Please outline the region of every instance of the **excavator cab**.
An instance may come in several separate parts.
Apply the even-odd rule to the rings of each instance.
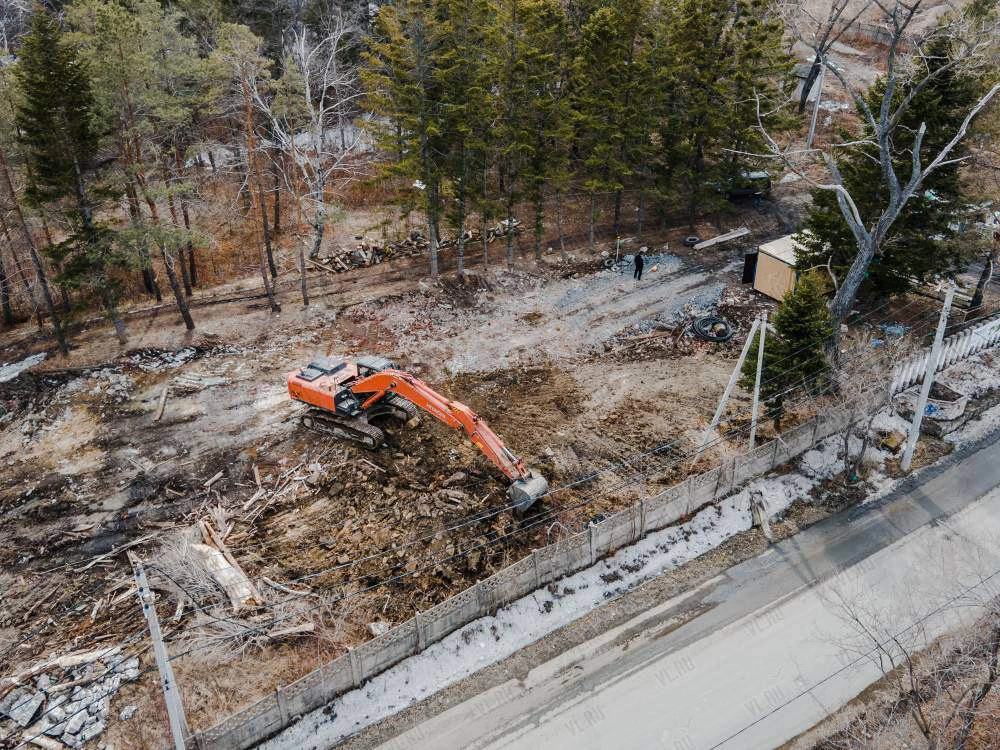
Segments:
[[[411,374],[396,369],[390,360],[376,356],[362,356],[355,358],[324,357],[314,360],[305,367],[288,373],[286,377],[290,397],[312,407],[301,417],[302,426],[373,448],[384,444],[386,423],[394,421],[414,425],[422,409],[451,427],[464,429],[471,441],[512,481],[507,493],[520,514],[548,491],[548,482],[536,471],[529,468],[509,450],[482,419],[463,404],[448,400]]]

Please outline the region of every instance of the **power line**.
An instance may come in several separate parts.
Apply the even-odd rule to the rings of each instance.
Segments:
[[[945,609],[974,590],[1000,574],[999,568],[985,578],[979,581],[948,600],[900,631],[888,637],[866,652],[823,678],[808,688],[799,692],[786,701],[775,707],[760,717],[709,748],[707,750],[716,750],[800,698],[808,694],[825,683],[864,660],[869,658],[887,645],[894,642],[911,630]]]

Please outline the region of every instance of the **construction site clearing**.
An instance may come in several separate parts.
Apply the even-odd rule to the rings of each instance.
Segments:
[[[753,235],[696,254],[671,234],[647,245],[647,275],[638,282],[605,262],[615,251],[560,259],[557,254],[522,270],[409,282],[356,285],[343,294],[326,294],[305,312],[289,306],[277,317],[248,302],[204,307],[194,336],[139,318],[132,325],[133,348],[117,355],[103,326],[81,332],[66,364],[43,357],[40,343],[20,342],[0,352],[0,536],[0,676],[0,700],[45,703],[40,738],[60,747],[98,737],[112,747],[157,747],[167,731],[151,656],[143,655],[141,677],[128,660],[147,631],[126,553],[142,557],[154,592],[192,726],[203,727],[234,710],[544,545],[687,475],[692,462],[675,460],[697,445],[757,313],[775,304],[739,281],[744,248],[780,233],[776,227],[757,226]],[[431,418],[385,431],[385,444],[372,450],[301,427],[304,406],[289,397],[286,373],[320,358],[381,356],[482,417],[516,457],[548,480],[548,490],[520,514],[506,495],[510,481],[463,434]],[[129,670],[78,728],[59,724],[61,700],[76,701],[96,663],[107,675]],[[709,342],[695,335],[690,322],[712,314],[725,320],[731,337]],[[749,396],[737,390],[729,416],[736,424],[748,417]],[[0,735],[14,741],[25,726],[8,715]],[[790,413],[784,426],[809,415]],[[149,721],[127,721],[136,711]]]

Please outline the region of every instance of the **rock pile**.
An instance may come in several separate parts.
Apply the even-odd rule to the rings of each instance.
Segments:
[[[137,680],[140,674],[138,657],[125,658],[117,647],[102,655],[100,659],[69,670],[50,673],[43,672],[26,685],[15,688],[0,700],[0,716],[5,717],[5,734],[22,729],[22,743],[54,749],[63,747],[79,748],[102,733],[107,726],[111,701],[123,683]],[[137,709],[133,706],[127,706],[119,712],[122,720],[132,716]]]

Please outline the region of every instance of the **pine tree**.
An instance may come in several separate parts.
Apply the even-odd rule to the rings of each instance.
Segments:
[[[593,248],[597,194],[615,193],[616,225],[620,206],[620,194],[627,180],[645,159],[644,147],[649,141],[649,94],[652,82],[648,61],[648,41],[644,37],[649,12],[645,0],[617,0],[593,12],[582,28],[576,63],[574,110],[576,141],[585,190],[590,196],[589,241]]]
[[[412,185],[407,197],[423,209],[427,221],[431,277],[438,275],[439,224],[443,214],[443,169],[448,150],[447,122],[444,93],[440,79],[441,28],[435,16],[435,8],[430,0],[404,0],[396,4],[382,6],[379,10],[363,76],[368,91],[368,105],[385,120],[371,123],[378,144],[395,158],[382,164],[385,176],[401,178]]]
[[[29,169],[28,200],[36,204],[58,207],[66,217],[71,231],[66,239],[47,249],[62,270],[61,281],[72,287],[86,287],[96,290],[113,322],[120,342],[126,344],[125,326],[117,312],[115,281],[112,275],[113,267],[127,265],[128,259],[115,244],[113,231],[95,222],[95,191],[92,182],[99,168],[98,159],[99,138],[95,120],[95,103],[87,73],[74,48],[64,40],[56,22],[47,12],[40,10],[33,17],[31,31],[23,40],[16,75],[21,94],[16,117]]]
[[[916,284],[943,273],[954,271],[968,259],[965,245],[958,240],[957,220],[963,210],[960,163],[949,163],[930,173],[888,232],[860,290],[863,297],[878,298],[905,293]],[[955,68],[950,68],[917,93],[894,134],[894,159],[899,175],[908,173],[914,135],[922,121],[927,127],[921,151],[925,163],[938,153],[955,132],[981,93],[980,81]],[[842,279],[857,254],[857,241],[842,216],[834,191],[816,190],[800,239],[809,252],[802,253],[797,261],[803,269],[832,260],[832,271]],[[839,164],[844,183],[856,203],[863,221],[872,221],[889,198],[874,146],[860,146],[844,152]],[[946,66],[950,52],[940,38],[929,50],[928,65]],[[868,95],[871,106],[878,106],[885,90],[885,81],[879,81]],[[961,159],[968,151],[963,141],[953,149],[950,159]],[[908,95],[913,84],[900,86],[899,98]]]
[[[543,228],[543,210],[547,187],[555,186],[557,191],[563,188],[568,178],[568,167],[572,129],[570,99],[565,89],[571,70],[572,60],[565,43],[569,30],[566,14],[558,0],[531,0],[525,6],[525,31],[534,54],[529,62],[531,77],[528,93],[530,105],[526,113],[533,139],[525,169],[526,193],[532,204],[534,217],[534,249],[536,260],[541,260],[541,239]]]
[[[467,224],[470,208],[476,201],[482,183],[478,166],[485,158],[491,114],[489,96],[490,86],[487,73],[487,44],[490,10],[486,0],[440,0],[438,7],[442,40],[438,58],[438,74],[441,86],[445,118],[446,150],[443,179],[448,181],[451,200],[446,214],[458,239],[458,273],[464,273],[467,239]]]
[[[758,98],[768,132],[781,132],[796,124],[792,118],[781,113],[781,104],[787,100],[792,78],[792,61],[782,46],[783,26],[773,0],[740,0],[734,4],[724,0],[683,0],[675,8],[658,9],[654,63],[659,121],[656,137],[659,152],[653,162],[658,195],[668,203],[684,205],[690,225],[705,208],[721,204],[725,185],[752,163],[742,152],[752,153],[764,151],[758,120]]]
[[[827,307],[826,286],[821,278],[813,272],[800,276],[795,288],[787,293],[770,321],[773,328],[765,337],[765,347],[761,378],[761,398],[773,416],[774,423],[779,428],[785,402],[791,391],[800,386],[812,391],[822,387],[822,378],[828,367],[825,350],[833,334],[833,322]],[[755,384],[757,354],[760,338],[758,334],[744,363],[740,385],[751,390]]]
[[[557,50],[562,41],[563,15],[558,4],[544,0],[500,0],[496,6],[492,51],[489,62],[490,79],[494,82],[492,108],[497,115],[493,136],[508,227],[513,219],[513,206],[524,196],[530,197],[535,207],[536,257],[540,256],[540,235],[542,192],[548,167],[559,153],[551,147],[565,125],[566,105],[561,106],[556,86],[560,79],[560,61]],[[508,268],[513,266],[513,231],[506,234]]]

